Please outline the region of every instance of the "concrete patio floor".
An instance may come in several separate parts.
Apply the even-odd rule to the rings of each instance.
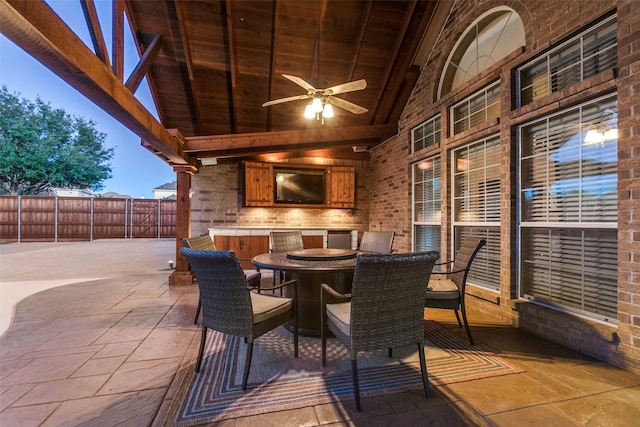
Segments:
[[[174,240],[110,240],[68,243],[16,243],[0,245],[0,320],[8,325],[0,340],[0,426],[161,426],[172,398],[198,344],[199,328],[192,323],[199,294],[195,286],[168,287],[169,261],[174,258]],[[216,425],[232,426],[401,425],[457,426],[470,425],[493,426],[636,426],[640,417],[640,376],[605,364],[472,311],[469,318],[476,343],[525,369],[525,373],[432,387],[432,398],[427,400],[417,391],[363,399],[364,412],[355,414],[352,400],[224,421]],[[458,328],[452,311],[428,310],[427,315],[448,327],[465,339],[464,331]]]

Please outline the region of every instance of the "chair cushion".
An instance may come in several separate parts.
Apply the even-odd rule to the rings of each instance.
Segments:
[[[251,287],[260,287],[261,281],[261,272],[260,272],[256,270],[243,270],[244,273],[247,280],[248,285]]]
[[[248,281],[250,281],[254,280],[260,276],[261,276],[261,273],[259,271],[255,270],[243,270],[244,273]]]
[[[293,303],[291,298],[272,296],[250,292],[252,307],[253,308],[254,324],[261,323],[261,322],[292,309]]]
[[[350,336],[350,316],[351,302],[345,302],[347,303],[331,304],[327,304],[326,307],[327,317],[329,321],[336,325],[341,332],[347,336]]]
[[[459,298],[459,292],[458,288],[455,283],[447,279],[441,280],[429,280],[427,294],[427,299],[455,299]]]

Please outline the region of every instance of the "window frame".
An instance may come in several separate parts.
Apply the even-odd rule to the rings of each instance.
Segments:
[[[426,158],[412,164],[412,232],[413,236],[412,241],[412,250],[415,252],[420,251],[441,250],[442,186],[442,162],[440,154]],[[420,246],[417,241],[418,235],[417,229],[428,229],[432,229],[437,242],[431,247]],[[417,220],[418,210],[418,205],[423,203],[434,203],[434,208],[432,211],[434,218],[433,220]],[[416,188],[420,182],[427,186],[431,185],[433,197],[428,200],[423,197],[419,199]],[[421,169],[420,165],[429,163],[433,164],[431,168],[434,172],[430,178],[421,180],[417,177],[418,173]],[[424,207],[421,211],[425,212]]]
[[[450,150],[451,173],[451,217],[452,253],[456,254],[465,237],[473,236],[486,239],[487,243],[477,255],[468,277],[469,284],[491,291],[499,292],[500,286],[500,246],[501,210],[499,192],[497,200],[487,197],[494,195],[485,192],[485,197],[481,198],[480,189],[471,185],[472,180],[468,179],[467,189],[477,192],[478,206],[483,205],[483,218],[476,218],[472,221],[458,219],[459,208],[457,203],[458,191],[458,179],[466,174],[455,172],[458,168],[459,152],[472,149],[482,144],[482,167],[474,169],[470,167],[471,161],[467,166],[470,175],[470,170],[483,171],[484,177],[481,181],[477,180],[473,183],[482,184],[485,191],[488,183],[495,181],[487,178],[487,170],[497,168],[499,177],[501,168],[500,155],[495,163],[487,164],[487,144],[491,144],[488,149],[496,149],[500,154],[501,147],[499,134],[493,134]],[[497,211],[497,219],[495,214],[491,215],[492,220],[486,219],[488,210]],[[470,200],[467,204],[471,206],[472,191],[465,195]],[[490,207],[488,201],[493,201]],[[467,211],[472,213],[472,209]]]
[[[440,76],[438,84],[438,99],[457,89],[470,79],[492,66],[512,51],[526,44],[525,29],[520,15],[513,9],[507,6],[497,6],[485,12],[471,23],[457,40],[447,59],[446,64]],[[468,50],[473,43],[479,50],[486,46],[491,53],[480,56],[478,50],[474,49],[475,55],[474,61],[476,68],[474,73],[465,73],[465,77],[456,85],[456,74],[461,64],[467,56]],[[495,26],[505,15],[509,15],[503,27],[497,34],[498,39],[482,37],[482,32],[487,27]],[[507,38],[502,37],[508,26],[513,23],[516,27],[510,26],[511,32]]]
[[[609,69],[615,69],[617,65],[617,14],[613,14],[584,29],[574,36],[549,50],[545,53],[537,56],[516,69],[515,76],[516,88],[515,92],[516,100],[516,108],[520,108],[542,98]],[[585,52],[585,39],[593,34],[606,29],[611,25],[615,25],[613,43],[604,46],[601,50],[599,46],[595,51]],[[611,52],[616,55],[613,65],[593,72],[585,72],[585,63]],[[567,74],[568,68],[579,65],[579,75],[577,81],[562,85],[557,84],[554,90],[553,78],[557,80],[562,73]],[[579,53],[578,62],[567,65],[566,61],[554,59],[565,53],[571,59],[570,50],[577,46]],[[523,87],[524,73],[537,67],[544,68],[544,72],[531,78],[531,83]],[[546,89],[546,93],[535,94],[535,85],[540,83],[545,80],[543,85]],[[523,104],[524,92],[529,89],[533,90],[529,101]],[[609,39],[602,39],[606,42]]]
[[[554,128],[548,125],[554,118],[569,117],[575,112],[578,121],[557,123],[556,129],[574,125],[583,132],[592,125],[585,113],[592,106],[610,103],[617,104],[617,94],[609,94],[520,124],[516,127],[517,149],[517,182],[516,186],[517,226],[517,294],[519,298],[562,311],[609,323],[617,323],[617,237],[618,221],[605,220],[597,221],[583,214],[584,207],[593,205],[591,201],[583,201],[583,184],[579,185],[577,214],[572,214],[572,220],[551,220],[550,206],[563,200],[557,194],[552,201],[552,189],[559,181],[555,175],[551,186],[549,165],[546,166],[546,181],[540,186],[526,187],[524,173],[533,173],[522,164],[537,155],[533,149],[527,149],[527,155],[523,156],[525,139],[523,135],[526,129],[546,121],[546,135],[554,136]],[[542,198],[544,206],[536,208],[545,214],[538,220],[524,217],[526,193],[532,189],[547,194]],[[549,270],[546,282],[524,284],[525,276],[539,276],[546,266]],[[540,247],[527,256],[525,245],[543,246],[546,240],[550,251],[544,253]],[[583,175],[585,169],[580,166],[571,170],[580,174],[578,179],[591,178],[591,174]],[[551,278],[563,276],[566,286],[555,285]],[[577,252],[575,257],[559,258],[571,251]],[[548,139],[541,155],[550,152]],[[582,157],[579,162],[593,163],[588,157]],[[583,156],[585,143],[583,138],[579,153]],[[603,288],[602,282],[615,284],[608,289]],[[583,293],[570,292],[572,288],[581,288]],[[571,268],[558,267],[560,263],[571,264]],[[607,280],[596,280],[591,277],[605,276]],[[617,199],[608,209],[617,209]],[[601,217],[605,219],[613,217],[605,212]],[[589,293],[589,289],[598,289],[596,295]],[[554,155],[567,141],[547,157]],[[562,178],[565,170],[558,169]],[[616,174],[618,169],[618,160],[616,160]],[[547,287],[546,295],[541,291]],[[580,301],[572,305],[570,301]],[[533,240],[527,240],[527,234]],[[536,293],[535,288],[542,290]],[[597,264],[593,262],[597,256]],[[531,161],[531,168],[535,167]]]
[[[441,115],[438,114],[422,122],[418,125],[412,128],[410,132],[411,138],[411,153],[417,152],[429,147],[435,146],[440,144],[441,140],[442,125],[441,124]],[[418,140],[417,142],[416,134],[420,130],[422,130],[422,137],[419,139],[423,141],[422,145]],[[425,135],[425,130],[430,125],[434,130],[427,135]],[[432,140],[433,142],[426,144],[423,142],[428,139]],[[419,148],[415,147],[418,143],[422,146]]]
[[[463,132],[481,124],[500,117],[501,103],[500,81],[499,79],[492,82],[460,101],[450,106],[449,109],[451,135],[455,135]],[[459,115],[457,111],[462,111],[458,109],[466,105],[466,115]],[[489,117],[489,111],[493,111],[497,108],[498,114],[494,117]],[[473,118],[481,114],[483,119],[474,123]],[[478,107],[471,104],[475,103],[480,101],[482,105]],[[456,126],[464,123],[463,127],[458,130]]]

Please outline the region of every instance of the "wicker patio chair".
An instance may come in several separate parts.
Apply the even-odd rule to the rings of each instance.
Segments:
[[[182,242],[184,246],[195,250],[208,251],[217,251],[215,243],[211,237],[207,233],[207,235],[189,238],[183,238]],[[261,284],[261,273],[256,270],[244,270],[248,282],[250,287],[260,288]],[[194,320],[194,324],[197,323],[201,309],[201,302],[199,301]]]
[[[295,231],[270,232],[271,244],[271,252],[276,253],[285,253],[291,251],[304,249],[304,245],[301,230],[297,230]],[[273,283],[276,284],[276,274],[281,282],[285,279],[283,271],[273,271]]]
[[[364,231],[359,250],[363,252],[382,253],[391,253],[394,236],[394,231]]]
[[[454,310],[458,324],[462,328],[462,324],[457,310],[461,311],[464,324],[470,344],[474,344],[466,314],[465,301],[466,284],[468,275],[473,261],[478,252],[486,243],[485,239],[469,237],[463,243],[454,260],[436,265],[447,265],[452,264],[451,271],[443,272],[434,271],[432,274],[445,279],[434,278],[429,281],[426,299],[425,300],[425,307],[432,308],[450,309]]]
[[[208,328],[227,334],[242,337],[248,344],[247,353],[243,377],[242,388],[246,389],[251,363],[254,339],[293,319],[294,357],[298,357],[297,283],[296,279],[284,283],[276,287],[291,286],[293,290],[293,298],[286,298],[252,292],[236,255],[230,251],[198,251],[183,247],[179,252],[187,258],[198,280],[202,305],[202,333],[198,357],[195,369],[198,373],[201,366]]]
[[[356,409],[361,411],[358,378],[357,357],[358,353],[387,348],[392,358],[392,348],[408,344],[417,344],[425,395],[429,397],[427,370],[424,352],[424,326],[423,301],[426,294],[425,283],[429,278],[435,262],[440,257],[437,251],[430,252],[401,254],[359,254],[353,278],[351,294],[340,294],[326,284],[322,284],[321,300],[322,308],[321,312],[322,364],[326,367],[326,342],[329,329],[349,350],[352,368],[353,385]]]

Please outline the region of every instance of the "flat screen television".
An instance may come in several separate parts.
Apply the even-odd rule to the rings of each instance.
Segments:
[[[323,170],[305,170],[275,169],[274,174],[275,186],[274,184],[275,194],[274,200],[276,204],[299,204],[320,205],[325,203],[325,182]]]

